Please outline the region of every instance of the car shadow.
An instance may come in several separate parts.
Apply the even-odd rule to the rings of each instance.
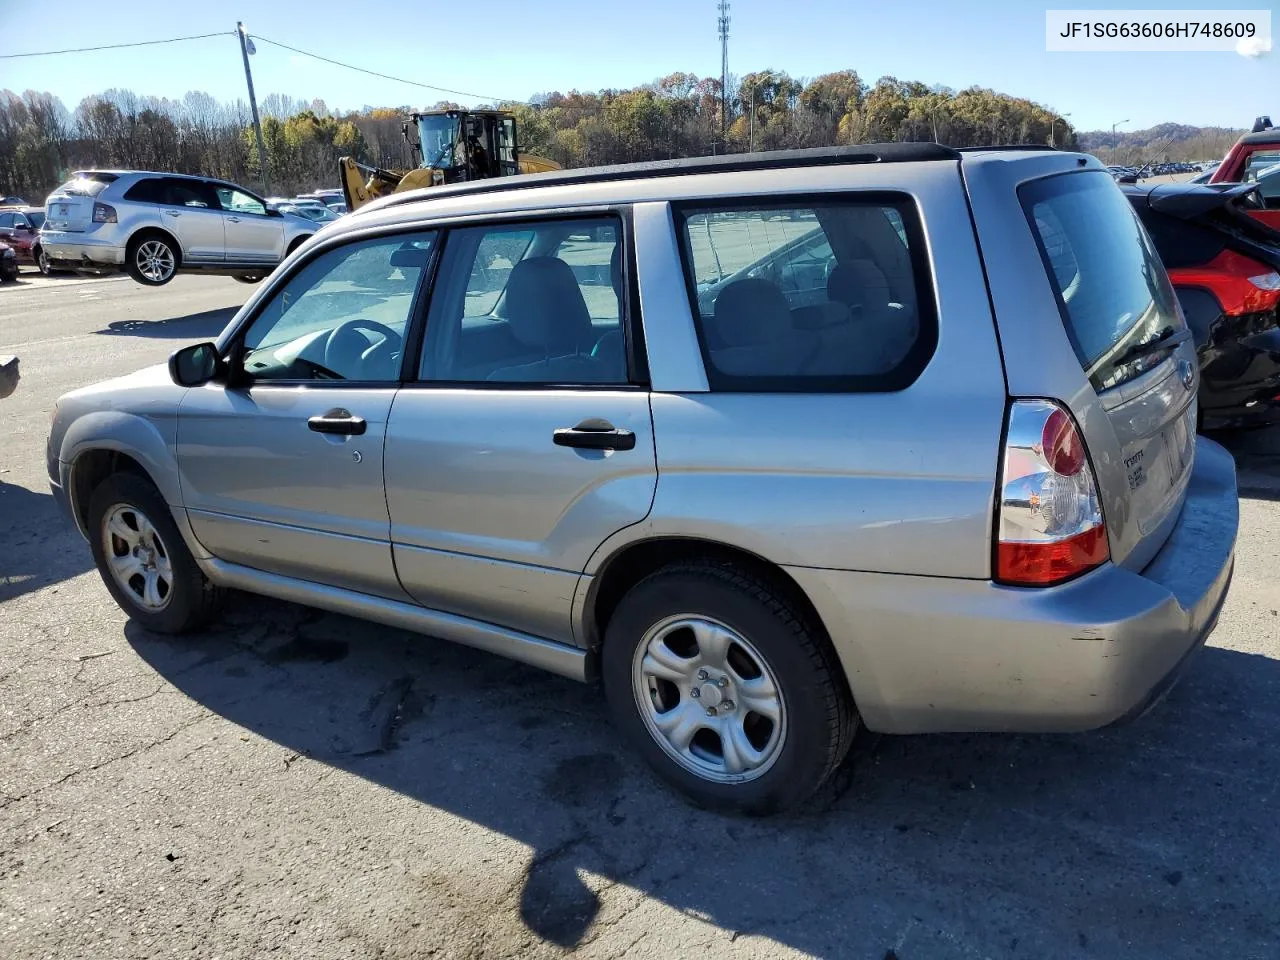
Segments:
[[[106,328],[96,331],[99,335],[129,336],[164,339],[192,340],[213,339],[224,329],[240,307],[227,307],[188,315],[156,320],[122,320],[109,323]]]
[[[1209,435],[1231,453],[1237,465],[1237,480],[1241,498],[1250,499],[1280,500],[1280,424],[1262,428],[1214,432]]]
[[[735,934],[755,934],[818,956],[1058,957],[1130,955],[1135,943],[1151,958],[1274,955],[1280,887],[1274,804],[1280,773],[1280,664],[1269,658],[1209,647],[1163,704],[1131,726],[1072,736],[996,736],[868,737],[866,751],[845,763],[830,787],[798,813],[768,820],[733,819],[693,809],[659,786],[611,732],[599,691],[477,651],[297,606],[236,594],[223,623],[195,639],[160,638],[129,624],[125,634],[138,655],[194,701],[302,757],[311,758],[518,840],[533,850],[516,902],[487,904],[484,910],[517,912],[529,931],[547,943],[570,949],[590,938],[602,905],[583,872],[627,886]],[[449,874],[444,862],[421,869]]]
[[[51,494],[33,492],[24,487],[0,482],[0,603],[79,575],[93,568],[90,553],[77,531],[64,519]]]

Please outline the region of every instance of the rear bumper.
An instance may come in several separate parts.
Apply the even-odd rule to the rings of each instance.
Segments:
[[[120,266],[125,263],[125,248],[112,241],[94,238],[86,235],[66,232],[42,233],[40,241],[49,258],[55,265],[69,268],[84,267],[107,267]]]
[[[1065,585],[1043,589],[1005,587],[989,582],[788,568],[817,608],[832,637],[865,723],[873,730],[896,733],[980,731],[1070,731],[1090,729],[1138,716],[1165,692],[1214,627],[1231,579],[1238,517],[1234,462],[1218,444],[1200,437],[1197,443],[1196,463],[1181,514],[1165,546],[1140,573],[1110,564]]]

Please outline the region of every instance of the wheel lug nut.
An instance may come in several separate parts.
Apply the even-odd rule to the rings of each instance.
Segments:
[[[731,699],[722,701],[721,707],[724,711],[728,712],[733,710],[735,706],[734,702]]]
[[[707,711],[707,716],[712,717],[716,716],[717,712],[715,708],[708,708]]]
[[[691,691],[691,696],[695,699],[700,698],[701,694],[700,689],[695,687]]]
[[[718,681],[718,687],[724,688],[728,686],[728,681],[726,677],[721,677]]]
[[[700,669],[697,674],[697,679],[700,681],[706,681],[709,676],[705,669]]]

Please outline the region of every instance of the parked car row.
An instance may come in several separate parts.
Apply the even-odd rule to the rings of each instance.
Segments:
[[[327,228],[257,290],[217,340],[178,349],[168,365],[69,393],[56,404],[47,451],[51,491],[86,538],[107,589],[133,620],[154,632],[185,633],[210,619],[225,589],[252,590],[469,644],[580,680],[600,679],[617,726],[655,772],[699,805],[762,814],[811,796],[846,756],[859,726],[886,733],[1084,730],[1139,716],[1167,690],[1212,631],[1230,584],[1238,517],[1233,459],[1197,432],[1197,345],[1149,234],[1102,164],[1080,154],[902,143],[688,160],[468,183],[380,199]],[[114,180],[91,200],[113,206]]]

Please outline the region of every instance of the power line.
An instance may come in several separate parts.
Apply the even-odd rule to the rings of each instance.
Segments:
[[[250,34],[254,39],[324,62],[372,76],[439,92],[496,103],[500,102],[523,103],[525,101],[490,96],[447,88],[382,73],[332,59],[267,38],[259,34]]]
[[[7,54],[0,54],[0,59],[7,59],[48,56],[61,54],[89,52],[173,43],[194,40],[233,35],[230,31],[161,39],[78,48],[34,52]]]

